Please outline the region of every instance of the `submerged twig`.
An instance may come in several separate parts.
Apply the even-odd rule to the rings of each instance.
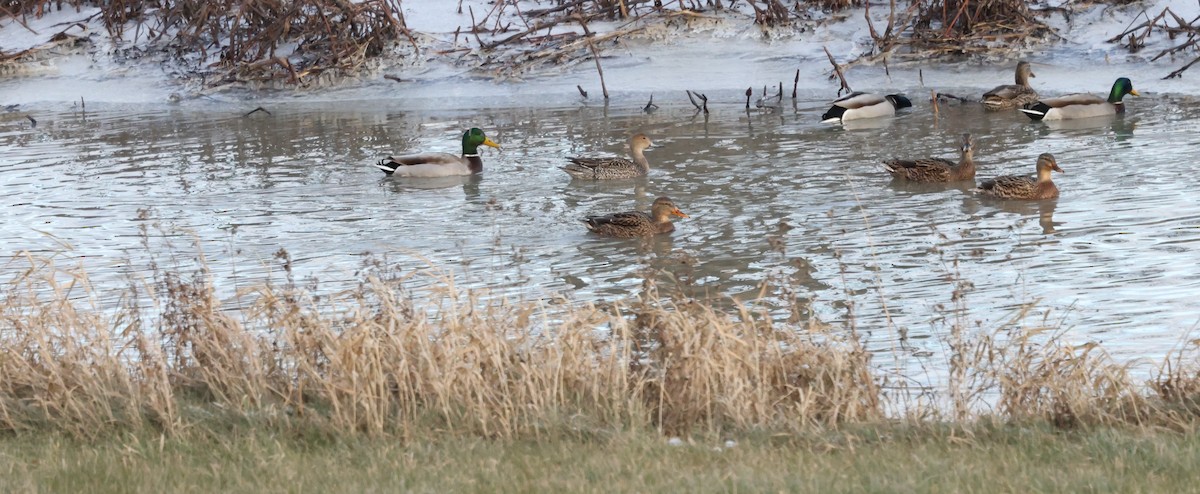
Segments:
[[[272,115],[271,112],[260,106],[243,115],[243,118],[248,117],[253,114],[260,111],[265,113],[268,115]]]
[[[690,101],[696,107],[698,111],[703,111],[706,115],[710,112],[707,108],[707,96],[701,93],[695,92],[690,90],[686,90]],[[702,103],[696,103],[698,98]]]
[[[658,109],[658,105],[653,103],[653,94],[651,94],[648,102],[643,108],[644,113],[651,113]]]
[[[577,89],[581,95],[582,97],[586,99],[588,97],[588,93],[579,85],[577,85]]]

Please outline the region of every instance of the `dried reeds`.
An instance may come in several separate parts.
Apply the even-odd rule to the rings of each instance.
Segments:
[[[132,283],[119,298],[91,286],[81,267],[62,268],[49,259],[23,255],[8,261],[0,312],[0,431],[55,430],[82,437],[147,427],[169,434],[218,416],[284,429],[305,425],[340,434],[415,437],[444,433],[499,437],[647,428],[675,434],[757,430],[795,431],[885,420],[881,380],[852,329],[843,337],[790,326],[736,303],[731,311],[690,300],[659,296],[652,287],[638,299],[605,307],[487,300],[475,292],[455,291],[449,279],[419,300],[404,291],[404,281],[366,275],[357,289],[322,297],[289,279],[281,284],[266,282],[238,291],[239,309],[224,307],[201,255],[193,271],[155,271],[150,282]],[[967,420],[991,405],[1006,420],[1049,422],[1061,427],[1150,423],[1183,428],[1195,421],[1200,365],[1179,353],[1147,392],[1095,345],[1071,346],[1054,324],[1026,325],[1023,313],[989,335],[973,336],[956,322],[951,343],[956,420]],[[954,300],[961,301],[970,283],[959,283]],[[287,273],[291,263],[283,251],[278,257]]]
[[[85,437],[114,430],[152,426],[169,433],[189,424],[195,408],[263,419],[283,427],[297,421],[321,424],[338,432],[404,436],[437,430],[501,437],[538,434],[542,429],[566,422],[585,429],[654,427],[675,432],[753,428],[789,429],[880,418],[878,394],[869,366],[869,355],[852,342],[814,342],[799,332],[778,328],[747,310],[730,316],[702,306],[655,298],[602,309],[587,305],[556,312],[539,303],[487,302],[470,293],[442,290],[424,304],[415,303],[391,283],[369,276],[358,290],[319,299],[302,287],[267,283],[242,291],[238,298],[254,301],[242,310],[223,308],[205,268],[188,275],[171,272],[155,274],[153,287],[130,288],[117,308],[99,306],[100,295],[80,269],[62,269],[47,259],[24,256],[9,263],[25,265],[5,286],[0,318],[0,430],[54,429]]]

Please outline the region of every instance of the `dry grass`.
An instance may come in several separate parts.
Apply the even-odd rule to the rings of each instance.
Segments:
[[[85,437],[114,430],[154,427],[168,433],[189,427],[196,414],[184,413],[191,404],[262,419],[282,427],[312,423],[339,433],[406,436],[436,430],[490,437],[528,436],[558,425],[585,430],[653,427],[670,432],[760,428],[788,430],[880,418],[878,396],[866,353],[851,341],[815,341],[744,310],[731,316],[697,304],[653,299],[602,309],[589,305],[556,310],[539,303],[487,302],[447,287],[423,303],[413,302],[393,283],[369,276],[356,291],[321,297],[292,283],[264,283],[240,293],[245,309],[225,310],[203,267],[191,274],[156,273],[156,282],[127,291],[116,306],[102,306],[99,301],[117,299],[93,289],[80,269],[62,269],[48,259],[25,256],[9,261],[9,272],[20,265],[20,273],[7,282],[0,312],[0,429],[14,431],[48,429]]]
[[[739,304],[728,312],[697,301],[658,296],[652,289],[639,299],[609,307],[485,300],[476,293],[456,291],[449,279],[422,301],[402,290],[408,279],[365,276],[357,289],[324,296],[289,279],[280,284],[267,281],[238,292],[239,309],[225,308],[201,255],[194,270],[152,268],[151,281],[133,284],[119,295],[93,288],[81,268],[61,268],[50,259],[24,255],[9,260],[0,316],[0,431],[58,431],[83,438],[124,430],[153,430],[174,434],[220,414],[287,430],[313,427],[330,433],[409,438],[441,433],[482,437],[525,438],[557,433],[590,434],[603,430],[653,430],[678,435],[758,430],[795,432],[885,421],[881,381],[851,328],[841,337],[778,323]],[[1138,384],[1095,345],[1071,346],[1054,324],[1029,324],[1023,314],[991,332],[970,331],[961,314],[951,327],[953,416],[930,410],[907,410],[910,416],[968,423],[982,416],[1020,422],[1035,421],[1062,427],[1143,424],[1188,429],[1194,421],[1200,376],[1195,355],[1179,352],[1150,387]],[[961,303],[970,287],[960,283],[954,298]],[[290,274],[290,261],[280,252],[282,267]]]

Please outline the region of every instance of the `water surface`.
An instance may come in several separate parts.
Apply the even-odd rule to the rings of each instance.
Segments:
[[[620,300],[643,290],[647,278],[695,297],[758,298],[783,321],[796,312],[838,327],[851,317],[872,349],[890,354],[910,370],[944,366],[944,337],[956,283],[969,282],[966,319],[982,328],[996,328],[1022,304],[1036,302],[1034,315],[1065,324],[1078,341],[1099,341],[1120,358],[1162,357],[1200,318],[1195,248],[1200,237],[1200,207],[1192,165],[1200,147],[1199,104],[1162,95],[1136,99],[1125,117],[1058,124],[1035,123],[1017,113],[988,113],[976,106],[942,106],[936,117],[924,101],[898,117],[844,127],[818,124],[825,101],[786,101],[779,112],[745,111],[733,94],[712,96],[713,115],[695,115],[690,107],[668,105],[647,115],[639,102],[516,108],[410,109],[399,103],[288,104],[245,117],[240,107],[104,106],[87,109],[32,108],[39,125],[8,115],[0,123],[0,243],[6,253],[28,250],[83,264],[100,287],[122,288],[129,273],[144,272],[151,256],[161,263],[194,257],[200,244],[219,286],[226,289],[282,271],[274,254],[286,248],[297,274],[328,291],[348,287],[372,259],[398,272],[437,268],[462,288],[488,288],[490,296],[532,300],[560,294],[577,301]],[[1053,152],[1066,173],[1054,176],[1063,194],[1057,201],[1026,203],[980,199],[962,186],[915,186],[893,183],[879,164],[885,158],[955,157],[960,132],[973,132],[980,177],[1032,173],[1037,154]],[[388,178],[369,165],[387,153],[419,150],[457,152],[461,131],[476,125],[505,146],[503,151],[484,150],[485,172],[480,176],[442,179]],[[644,241],[595,238],[577,220],[586,215],[647,207],[659,195],[671,196],[691,218],[678,221],[676,233]],[[623,143],[632,132],[647,132],[657,145],[647,152],[653,168],[648,178],[606,182],[575,181],[558,169],[568,156],[622,154]],[[409,283],[418,291],[431,279],[418,276]],[[22,265],[9,263],[6,278]]]

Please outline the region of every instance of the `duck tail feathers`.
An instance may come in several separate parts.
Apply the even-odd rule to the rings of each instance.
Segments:
[[[1034,120],[1042,120],[1051,109],[1049,105],[1039,101],[1019,109],[1023,113],[1030,118]]]
[[[374,165],[384,172],[389,175],[393,174],[396,171],[397,167],[391,160],[391,158],[381,160]]]

